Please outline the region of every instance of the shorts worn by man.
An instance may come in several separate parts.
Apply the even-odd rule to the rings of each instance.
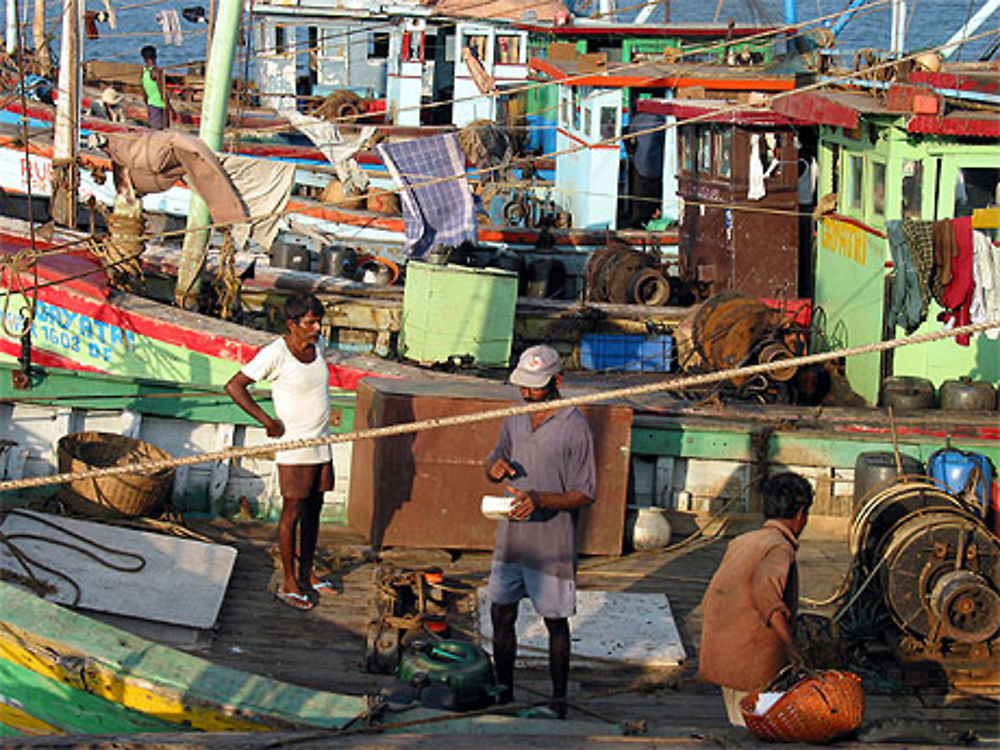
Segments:
[[[593,439],[587,420],[577,408],[556,408],[505,418],[497,445],[486,462],[489,479],[504,483],[515,501],[510,520],[498,523],[488,591],[491,603],[494,655],[498,682],[506,688],[500,696],[501,703],[513,700],[513,669],[516,652],[515,626],[519,600],[529,597],[548,628],[550,643],[550,669],[553,685],[553,709],[560,718],[565,716],[570,650],[568,618],[576,612],[576,527],[578,510],[594,501],[596,472]],[[537,346],[525,351],[509,380],[520,387],[523,399],[529,404],[558,399],[561,374],[559,354],[549,347]]]
[[[729,720],[734,725],[744,725],[739,702],[747,693],[771,682],[788,662],[801,660],[793,643],[792,628],[798,601],[798,578],[796,560],[798,538],[808,521],[808,511],[813,499],[811,487],[805,479],[791,472],[768,478],[762,487],[765,522],[762,528],[748,532],[732,540],[706,591],[702,603],[704,615],[699,661],[699,675],[703,679],[721,686]]]
[[[312,294],[298,294],[289,298],[285,306],[287,333],[266,346],[227,383],[226,390],[236,403],[265,427],[268,436],[288,441],[329,435],[329,373],[325,359],[323,341],[319,334],[323,310],[322,303]],[[324,492],[333,490],[334,482],[331,447],[328,443],[316,446],[277,451],[275,458],[283,504],[278,533],[284,579],[276,595],[282,602],[297,609],[312,609],[318,591],[333,591],[332,585],[316,576],[313,566]],[[275,417],[270,416],[250,396],[246,386],[254,382],[271,382]]]

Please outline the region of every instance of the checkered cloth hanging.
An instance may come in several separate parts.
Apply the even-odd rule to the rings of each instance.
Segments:
[[[377,144],[376,150],[399,188],[404,215],[406,240],[403,251],[408,257],[419,258],[431,249],[439,245],[455,247],[467,240],[474,242],[478,239],[474,200],[465,177],[465,156],[454,132],[402,142]]]

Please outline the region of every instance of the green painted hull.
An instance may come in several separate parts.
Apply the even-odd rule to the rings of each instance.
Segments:
[[[5,705],[19,710],[6,713],[0,709],[0,736],[14,737],[39,734],[46,726],[66,734],[125,734],[147,732],[165,732],[184,731],[183,727],[124,707],[114,702],[71,687],[54,679],[48,678],[8,661],[0,661],[0,679]]]

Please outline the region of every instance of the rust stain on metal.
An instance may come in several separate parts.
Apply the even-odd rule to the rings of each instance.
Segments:
[[[494,542],[495,524],[483,517],[478,506],[482,495],[496,493],[496,486],[486,479],[484,463],[499,434],[500,420],[431,430],[415,434],[356,443],[353,450],[348,515],[350,525],[375,546],[430,547],[491,550]],[[372,379],[359,384],[355,417],[357,429],[486,411],[516,401],[516,390],[502,386]],[[598,469],[598,496],[594,505],[581,512],[579,530],[580,551],[590,554],[620,554],[622,550],[631,428],[631,410],[625,407],[601,405],[583,408],[594,432]]]

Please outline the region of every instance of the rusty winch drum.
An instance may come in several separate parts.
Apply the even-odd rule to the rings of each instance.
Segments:
[[[906,477],[870,493],[860,505],[852,521],[849,539],[852,553],[857,557],[866,576],[875,573],[882,598],[894,621],[901,629],[926,641],[944,638],[967,644],[982,643],[996,636],[1000,630],[1000,544],[965,502],[951,495],[932,480],[922,477]]]

